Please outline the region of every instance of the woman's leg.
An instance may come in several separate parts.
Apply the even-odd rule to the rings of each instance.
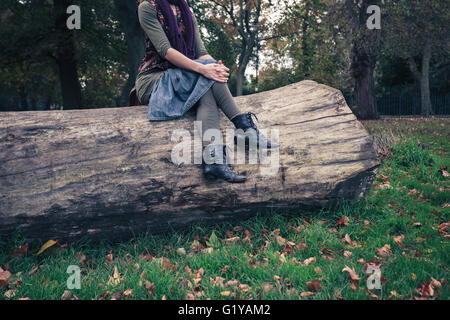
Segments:
[[[209,89],[199,100],[197,111],[197,121],[201,121],[202,127],[202,136],[203,136],[207,129],[220,129],[219,124],[219,112],[217,104],[215,98],[211,89]]]
[[[236,105],[233,97],[228,87],[227,83],[221,82],[216,82],[212,85],[211,90],[216,101],[218,105],[222,110],[229,120],[233,119],[236,116],[241,113],[239,109]]]
[[[217,178],[220,178],[230,182],[242,182],[246,180],[245,176],[237,174],[226,160],[226,146],[223,142],[217,141],[215,143],[204,145],[204,150],[202,155],[203,163],[203,171],[205,175]],[[220,130],[219,113],[218,107],[211,88],[200,98],[197,110],[197,121],[201,121],[202,127],[202,144],[204,143],[203,139],[205,132],[209,129],[213,129]],[[205,153],[207,158],[205,160]]]

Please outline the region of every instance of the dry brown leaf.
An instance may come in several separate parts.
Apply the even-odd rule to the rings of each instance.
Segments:
[[[378,256],[383,257],[391,256],[392,254],[391,248],[389,244],[385,244],[382,248],[377,248],[375,249]]]
[[[300,296],[303,297],[308,297],[314,295],[314,292],[301,292]]]
[[[19,257],[23,258],[26,255],[28,247],[28,244],[26,244],[19,246],[12,254],[11,252],[11,257]]]
[[[343,242],[348,244],[352,246],[356,246],[357,244],[357,242],[356,241],[352,241],[349,235],[350,234],[346,234],[342,240]]]
[[[238,236],[234,237],[230,238],[224,240],[229,243],[235,242],[240,240],[240,237]]]
[[[360,279],[355,270],[353,269],[355,268],[351,268],[347,266],[345,266],[345,268],[341,271],[344,272],[348,272],[348,274],[350,278],[350,280],[355,281],[359,281]]]
[[[317,292],[322,290],[322,287],[320,283],[316,281],[311,281],[306,283],[307,286],[310,291]]]
[[[133,290],[129,288],[125,290],[123,294],[123,295],[125,299],[130,298],[131,298],[133,294]]]
[[[316,258],[315,257],[311,257],[311,258],[306,259],[303,261],[303,265],[307,266],[316,262]]]
[[[7,280],[11,277],[11,273],[8,271],[0,271],[0,288],[3,287],[7,287],[9,284],[9,280]]]
[[[284,238],[280,236],[276,236],[276,240],[277,242],[280,246],[284,246],[286,242],[286,238],[285,240]]]
[[[186,296],[186,300],[195,300],[195,296],[191,293],[187,293]]]
[[[336,227],[343,226],[348,226],[349,224],[349,218],[345,216],[342,217],[342,218],[337,221],[335,225]]]
[[[405,237],[404,235],[400,235],[398,236],[394,236],[393,239],[395,243],[401,247],[403,247],[403,245],[402,241],[403,241]]]
[[[4,294],[5,298],[10,299],[14,298],[16,294],[16,290],[7,290]]]
[[[67,290],[66,289],[61,297],[62,300],[70,300],[72,299],[72,295],[71,291]]]

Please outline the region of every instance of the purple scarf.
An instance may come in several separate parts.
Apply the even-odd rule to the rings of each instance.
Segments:
[[[195,28],[191,12],[186,0],[155,0],[162,12],[169,29],[168,39],[172,47],[186,56],[191,59],[195,59]],[[180,30],[179,30],[176,18],[169,3],[180,7],[181,12],[181,16],[185,26],[185,37],[183,37]],[[169,62],[169,65],[175,67],[174,65]]]

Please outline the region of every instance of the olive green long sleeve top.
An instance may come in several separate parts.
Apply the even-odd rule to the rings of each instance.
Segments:
[[[158,19],[156,11],[152,5],[146,1],[143,1],[138,8],[138,15],[140,24],[146,34],[149,38],[158,53],[161,57],[165,57],[167,50],[172,47]],[[150,98],[151,93],[156,82],[164,71],[156,69],[139,73],[136,80],[136,91],[138,99],[144,104],[147,104]],[[196,59],[203,55],[207,55],[208,53],[201,39],[201,38],[197,22],[195,17],[191,9],[195,30],[195,41]]]

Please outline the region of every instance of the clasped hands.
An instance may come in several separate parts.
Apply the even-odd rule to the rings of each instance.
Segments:
[[[220,82],[226,82],[228,81],[229,73],[229,68],[222,64],[221,60],[219,60],[219,63],[214,63],[203,65],[200,71],[201,74],[207,78]],[[214,59],[209,55],[205,55],[200,57],[198,58],[200,59]]]

